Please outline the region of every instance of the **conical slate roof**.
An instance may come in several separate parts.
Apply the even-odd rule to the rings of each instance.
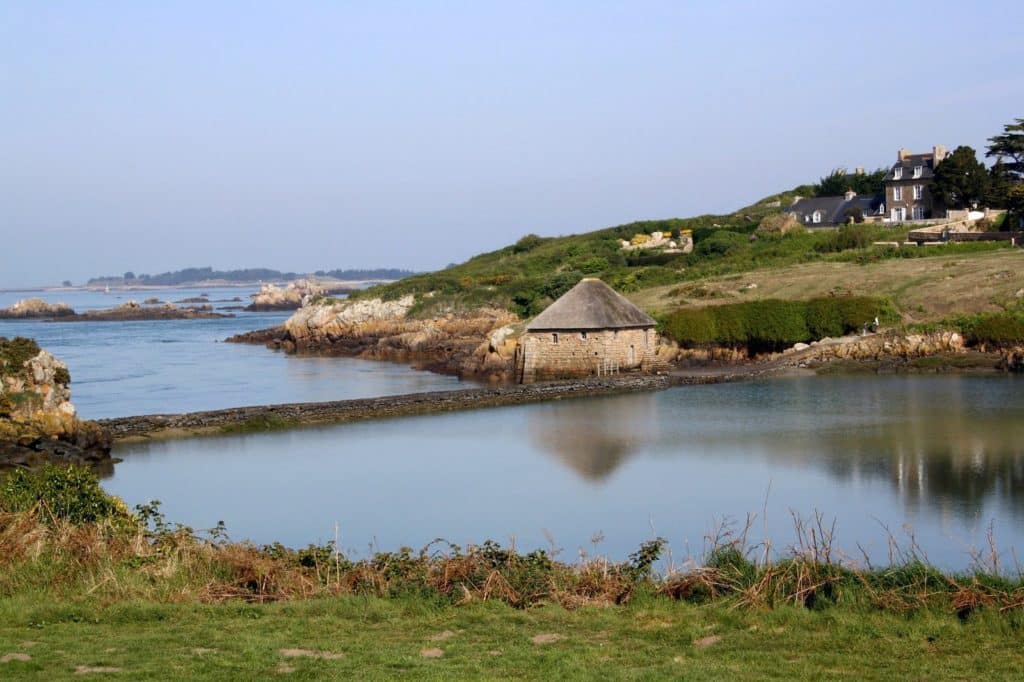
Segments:
[[[552,304],[532,321],[527,327],[527,331],[571,330],[614,329],[652,327],[656,324],[653,319],[602,281],[595,278],[585,278]]]

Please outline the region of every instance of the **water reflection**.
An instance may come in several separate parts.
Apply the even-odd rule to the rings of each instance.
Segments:
[[[700,446],[761,452],[764,456],[793,465],[820,467],[837,479],[852,482],[868,479],[887,481],[910,511],[926,508],[965,515],[975,514],[984,502],[995,501],[1019,515],[1024,514],[1024,406],[1020,393],[1021,381],[1009,378],[945,377],[896,377],[886,378],[833,380],[820,383],[801,381],[768,382],[748,389],[755,402],[772,404],[771,417],[755,414],[751,425],[741,416],[736,427],[724,431],[706,430],[692,435]]]
[[[653,394],[640,394],[626,400],[611,398],[542,404],[528,414],[528,425],[531,441],[540,449],[551,454],[588,481],[599,482],[607,478],[629,457],[659,438],[659,417],[657,400]]]
[[[569,548],[601,531],[610,555],[623,559],[654,526],[678,548],[697,545],[716,519],[761,513],[764,533],[781,547],[792,535],[790,509],[806,515],[817,509],[838,519],[844,549],[853,554],[862,543],[879,558],[889,549],[879,523],[897,530],[908,522],[930,557],[949,567],[964,567],[964,547],[978,542],[988,521],[997,520],[1001,544],[1024,547],[1024,382],[1018,379],[947,377],[873,377],[866,379],[803,379],[675,389],[663,392],[465,412],[260,434],[124,445],[114,453],[124,458],[104,485],[133,504],[153,498],[165,500],[167,517],[195,527],[208,527],[223,518],[235,537],[300,545],[329,536],[338,521],[349,546],[421,546],[440,534],[460,543],[515,536],[521,547],[545,547],[547,532]]]

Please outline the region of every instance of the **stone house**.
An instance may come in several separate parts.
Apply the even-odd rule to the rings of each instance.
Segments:
[[[653,367],[658,339],[653,319],[602,281],[595,278],[584,278],[527,325],[516,352],[516,376],[521,383],[609,374]]]
[[[914,154],[902,148],[898,151],[897,161],[890,169],[884,178],[884,204],[887,208],[890,222],[899,223],[914,220],[925,220],[945,217],[944,207],[932,196],[930,188],[934,181],[934,167],[948,156],[945,146],[935,145],[931,153]]]

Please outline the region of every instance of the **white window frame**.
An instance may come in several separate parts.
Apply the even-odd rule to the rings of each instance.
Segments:
[[[924,207],[920,206],[914,206],[912,209],[912,220],[924,220]]]
[[[915,200],[919,200],[923,198],[923,185],[918,184],[913,186],[913,197]]]
[[[821,211],[815,211],[812,216],[812,219],[813,223],[817,224],[821,223],[822,219]]]
[[[894,170],[893,175],[895,180],[898,180],[902,178],[903,171],[902,167],[895,167]]]
[[[552,343],[554,344],[558,344],[559,342],[559,338],[558,333],[552,333]]]
[[[589,334],[585,331],[581,331],[580,334],[580,339],[583,340],[587,340]]]
[[[923,171],[923,166],[918,165],[914,166],[913,173],[913,178],[921,178]]]
[[[902,186],[897,186],[893,188],[893,197],[894,201],[902,201]]]

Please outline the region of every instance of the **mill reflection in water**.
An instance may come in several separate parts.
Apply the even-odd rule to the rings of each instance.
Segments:
[[[995,521],[1001,543],[1024,548],[1024,433],[1024,382],[1018,377],[928,377],[802,378],[674,389],[657,393],[532,405],[282,432],[123,446],[114,452],[124,459],[104,485],[134,503],[154,498],[166,501],[167,518],[205,528],[224,518],[235,537],[302,545],[326,537],[338,520],[355,547],[375,539],[378,547],[420,546],[440,535],[459,542],[516,537],[520,547],[544,546],[546,532],[572,548],[600,530],[608,539],[602,550],[621,559],[650,534],[652,524],[677,547],[687,543],[697,547],[716,519],[768,512],[763,527],[779,547],[792,539],[790,510],[806,515],[817,510],[838,520],[840,542],[850,551],[861,545],[884,553],[887,539],[879,524],[898,530],[907,522],[932,560],[951,567],[964,566],[967,546],[982,540],[988,521]]]

